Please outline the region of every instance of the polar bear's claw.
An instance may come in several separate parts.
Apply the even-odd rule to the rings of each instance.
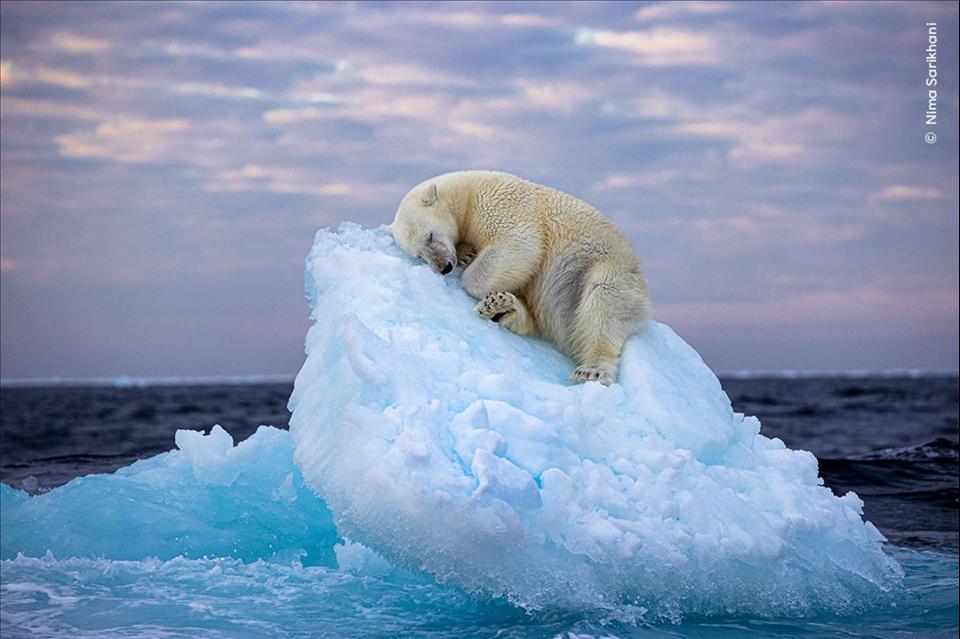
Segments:
[[[597,381],[604,385],[609,385],[613,383],[614,379],[610,372],[606,367],[599,365],[583,365],[576,368],[570,379],[576,382]]]
[[[458,259],[458,266],[465,269],[469,264],[473,262],[477,254],[476,248],[472,244],[461,242],[456,247],[456,252]]]

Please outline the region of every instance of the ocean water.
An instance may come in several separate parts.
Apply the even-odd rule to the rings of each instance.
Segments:
[[[955,637],[958,629],[958,383],[957,377],[836,377],[803,379],[722,379],[736,411],[760,417],[766,437],[780,437],[789,448],[810,450],[818,457],[823,480],[837,495],[854,490],[864,501],[864,514],[888,539],[887,551],[904,569],[903,583],[887,596],[836,611],[811,610],[787,615],[718,614],[651,620],[641,607],[622,606],[604,611],[525,610],[502,600],[470,596],[427,575],[395,568],[367,549],[340,538],[323,503],[306,488],[291,460],[293,447],[285,431],[290,384],[55,387],[0,388],[2,510],[0,554],[0,633],[4,636],[72,636],[571,637],[795,637]],[[177,437],[181,452],[171,454],[177,429],[207,430],[219,423],[242,445],[232,450],[225,439]],[[209,463],[217,454],[229,459],[220,465]],[[264,423],[278,428],[257,430]]]

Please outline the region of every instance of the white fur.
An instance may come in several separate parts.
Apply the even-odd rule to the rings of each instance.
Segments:
[[[579,365],[571,377],[578,381],[596,380],[608,384],[615,380],[623,344],[630,335],[643,329],[651,315],[651,307],[641,262],[628,241],[610,221],[590,205],[569,194],[501,172],[467,171],[444,174],[417,185],[403,198],[390,229],[402,251],[429,263],[439,272],[449,271],[448,265],[466,266],[461,279],[464,288],[479,301],[476,312],[519,334],[541,335],[568,353]]]

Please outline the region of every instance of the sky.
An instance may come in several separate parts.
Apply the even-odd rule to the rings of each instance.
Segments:
[[[407,189],[432,175],[459,169],[499,169],[575,194],[604,212],[627,234],[645,264],[657,319],[671,325],[718,371],[958,368],[958,3],[405,3],[84,3],[2,2],[0,21],[0,377],[48,377],[295,374],[301,363],[309,313],[303,294],[303,262],[316,230],[350,220],[372,227],[389,222]],[[926,125],[928,21],[937,23],[937,123]]]

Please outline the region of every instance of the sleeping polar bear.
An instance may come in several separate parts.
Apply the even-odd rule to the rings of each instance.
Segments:
[[[417,185],[402,200],[389,231],[404,252],[429,264],[444,276],[458,265],[465,267],[461,280],[468,293],[479,301],[474,310],[519,335],[541,335],[569,354],[579,364],[571,377],[574,381],[595,380],[607,385],[615,381],[623,345],[630,335],[643,329],[652,312],[641,261],[623,234],[597,210],[574,196],[502,172],[466,171],[443,174]]]

